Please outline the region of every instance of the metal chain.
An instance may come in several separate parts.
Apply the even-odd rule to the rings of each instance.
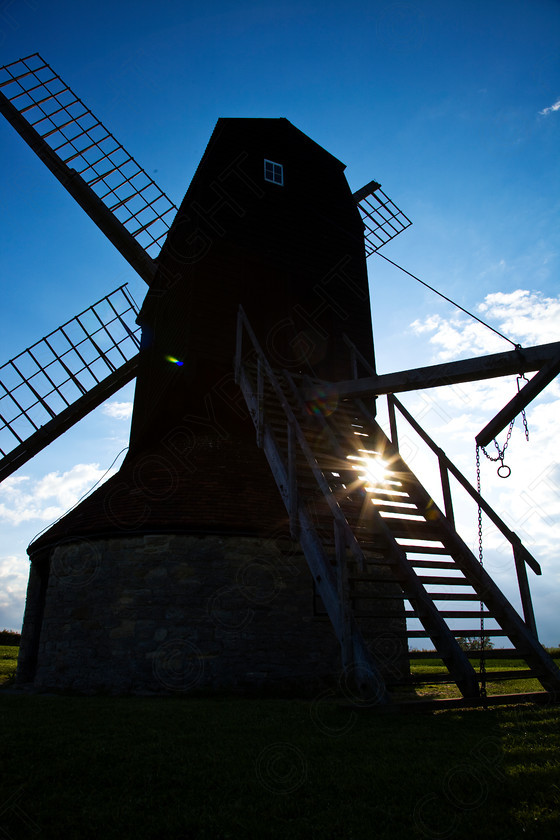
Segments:
[[[526,441],[529,442],[529,431],[526,416],[525,409],[522,409],[521,413],[523,422]],[[523,374],[517,377],[517,381],[518,393],[520,390],[520,381],[522,380],[529,381],[526,376]]]
[[[509,444],[514,424],[515,424],[515,416],[510,423],[504,444],[501,449],[496,439],[493,442],[497,452],[497,457],[491,456],[484,447],[480,447],[486,458],[493,462],[501,461],[498,470],[498,476],[502,478],[508,478],[511,474],[511,468],[504,463],[505,452]],[[523,408],[521,412],[526,441],[529,442],[529,433],[525,410]],[[517,383],[518,393],[521,389],[519,383],[523,380],[528,381],[526,376],[523,374],[517,377]],[[477,446],[477,458],[479,457],[478,448]]]
[[[497,452],[497,457],[490,456],[483,447],[476,445],[476,471],[478,496],[481,496],[481,480],[480,453],[481,449],[487,459],[494,462],[500,461],[498,472],[499,477],[508,478],[512,471],[504,462],[505,452],[509,444],[515,420],[515,416],[510,423],[502,449],[495,438],[493,442]],[[485,650],[484,619],[484,603],[481,599],[480,604],[480,663],[479,667],[480,679],[480,694],[483,701],[484,708],[487,708],[487,680]],[[478,503],[478,553],[480,566],[484,567],[482,524],[482,508]],[[529,442],[529,433],[525,410],[521,411],[526,441]],[[520,382],[527,379],[523,374],[517,377],[518,393],[521,389]]]
[[[485,709],[487,706],[486,670],[485,653],[484,620],[483,612],[484,608],[484,603],[481,599],[480,604],[480,663],[479,667],[480,677],[480,693],[483,703]],[[482,524],[482,508],[478,503],[478,547],[479,563],[483,568],[483,547]],[[479,497],[481,494],[480,447],[476,445],[476,464],[477,490]]]

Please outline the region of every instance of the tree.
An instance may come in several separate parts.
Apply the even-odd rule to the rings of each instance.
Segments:
[[[490,637],[486,635],[481,636],[480,634],[471,636],[458,638],[457,640],[460,647],[465,651],[479,651],[483,646],[485,650],[493,649],[494,645]]]

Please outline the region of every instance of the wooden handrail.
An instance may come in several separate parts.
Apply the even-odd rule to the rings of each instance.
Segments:
[[[412,416],[394,394],[388,396],[388,400],[400,411],[403,416],[422,439],[437,456],[441,467],[442,465],[452,474],[510,543],[513,549],[518,551],[526,562],[537,575],[541,575],[542,571],[539,563],[521,543],[520,539],[505,523],[449,458],[445,453],[431,438]]]

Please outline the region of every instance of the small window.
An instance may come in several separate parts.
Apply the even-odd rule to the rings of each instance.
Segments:
[[[264,163],[264,180],[280,185],[283,185],[283,167],[281,164],[273,162],[265,158]]]

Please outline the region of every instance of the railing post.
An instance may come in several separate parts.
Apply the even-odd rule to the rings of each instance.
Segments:
[[[358,379],[358,369],[356,349],[354,345],[350,346],[351,356],[351,378]]]
[[[391,441],[394,447],[398,450],[398,441],[397,426],[395,410],[395,399],[393,394],[387,394],[387,401],[389,418]]]
[[[257,360],[257,446],[262,449],[263,441],[264,404],[264,386],[262,365],[260,357]]]
[[[336,564],[338,595],[340,606],[340,620],[341,624],[338,635],[341,643],[342,662],[345,669],[353,664],[353,652],[351,628],[350,613],[348,578],[346,559],[346,543],[344,529],[344,525],[336,516],[333,521],[336,558]]]
[[[235,373],[235,380],[236,384],[239,384],[240,380],[242,353],[243,325],[243,310],[240,305],[238,312],[237,321],[236,348],[234,369]]]
[[[438,454],[438,459],[441,479],[442,491],[446,516],[454,528],[455,524],[448,470],[447,468],[446,457],[443,452],[439,451]]]
[[[525,560],[523,555],[524,549],[521,543],[513,542],[513,550],[518,582],[525,623],[538,641],[537,630],[527,574]]]
[[[298,539],[299,530],[298,509],[297,473],[296,460],[296,443],[294,427],[292,422],[289,419],[287,425],[288,447],[288,489],[289,509],[290,531],[292,539]]]

